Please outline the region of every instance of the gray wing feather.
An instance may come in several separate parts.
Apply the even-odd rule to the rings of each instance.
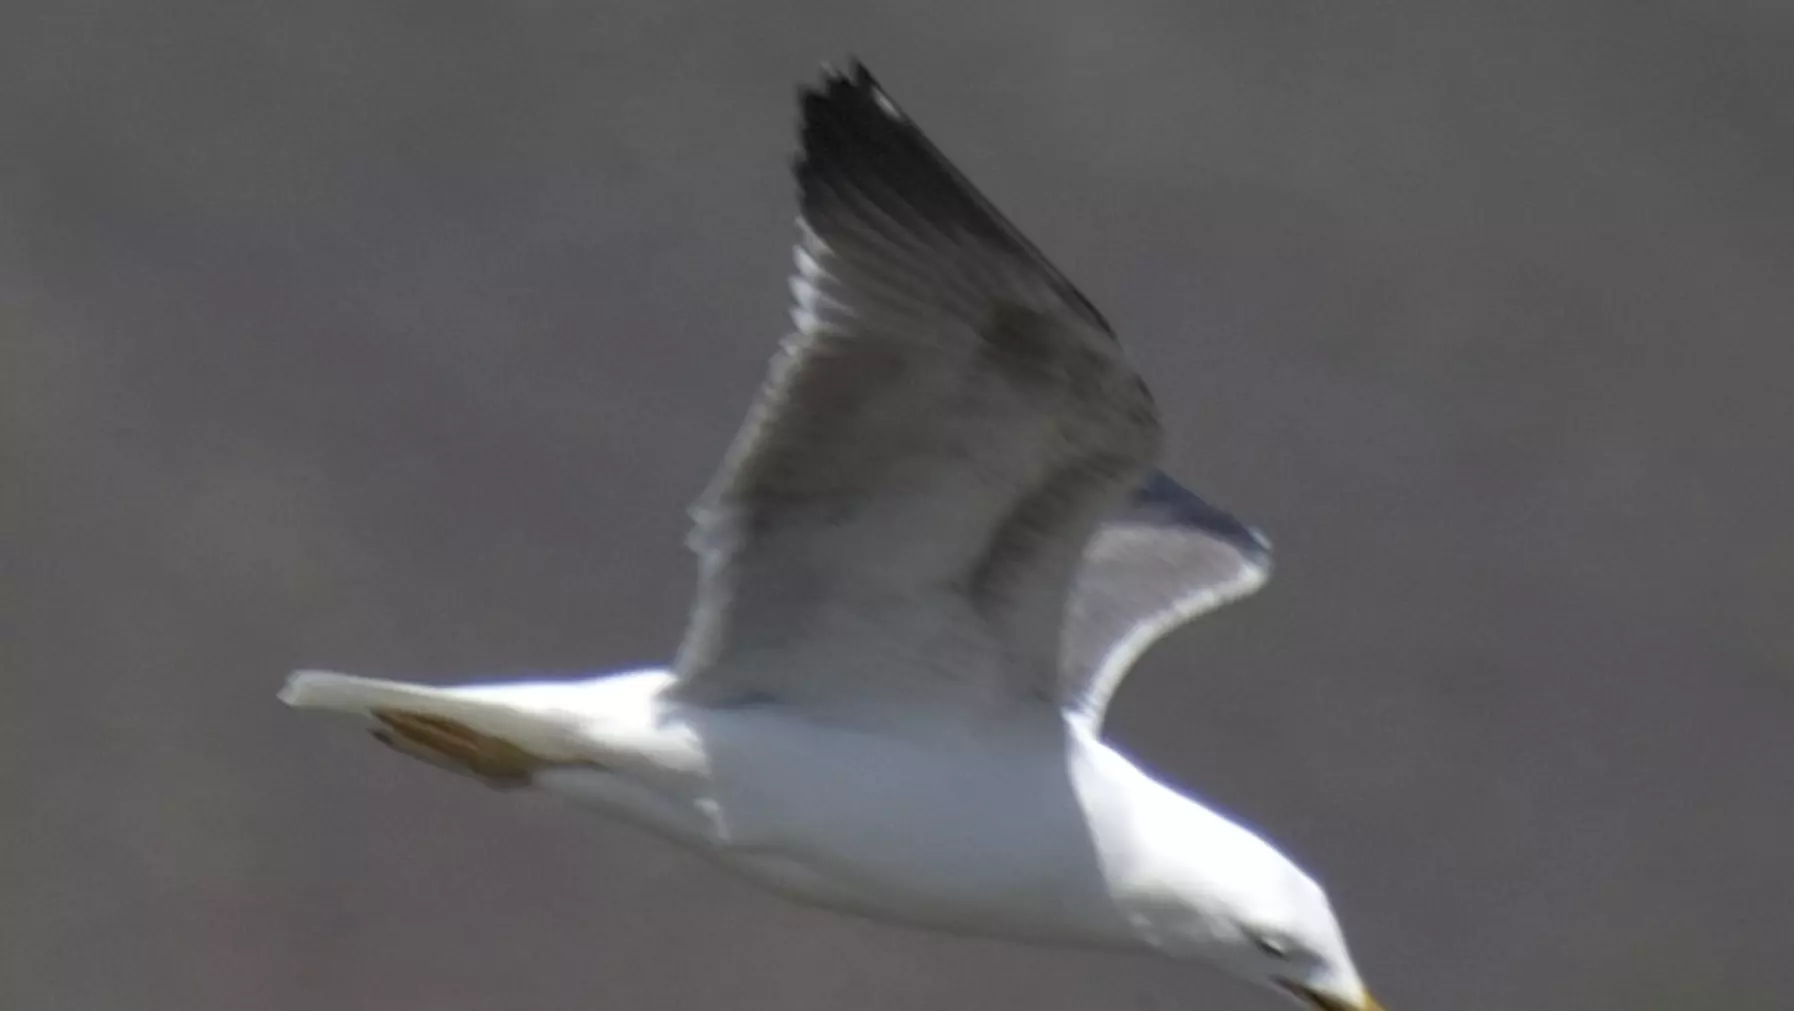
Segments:
[[[1101,525],[1087,547],[1067,608],[1061,648],[1061,697],[1068,712],[1099,727],[1108,702],[1134,662],[1162,636],[1199,615],[1255,591],[1269,578],[1271,563],[1270,543],[1262,534],[1206,502],[1162,473],[1155,470],[1127,503]]]
[[[1139,479],[1157,450],[1158,428],[1149,397],[1094,309],[990,206],[890,102],[862,67],[803,96],[803,153],[796,166],[802,209],[793,291],[795,326],[716,477],[693,511],[700,584],[676,664],[682,694],[711,701],[759,694],[819,705],[923,693],[994,700],[1027,691],[1052,699],[1059,623],[1073,572],[1091,531]],[[1047,673],[1049,684],[1017,683],[1018,672]]]

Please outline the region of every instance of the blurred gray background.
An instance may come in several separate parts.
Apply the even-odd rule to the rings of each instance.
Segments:
[[[784,326],[794,89],[821,60],[859,53],[922,125],[1111,317],[1158,394],[1172,439],[1168,470],[1274,535],[1281,567],[1267,592],[1164,643],[1119,698],[1112,734],[1149,765],[1269,831],[1330,884],[1365,972],[1393,1011],[1786,1008],[1794,915],[1789,798],[1794,763],[1793,472],[1794,11],[1762,2],[927,2],[881,11],[847,3],[95,2],[7,5],[0,21],[0,1001],[8,1011],[319,1009],[1257,1009],[1276,1004],[1192,966],[938,938],[794,908],[633,831],[548,802],[504,797],[381,751],[347,726],[286,713],[272,699],[287,669],[304,664],[434,680],[622,666],[667,656],[692,581],[682,515],[726,443]]]

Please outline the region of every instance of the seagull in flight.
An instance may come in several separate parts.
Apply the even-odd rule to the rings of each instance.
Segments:
[[[1362,983],[1322,886],[1265,838],[1144,772],[1102,737],[1103,710],[1135,660],[1168,630],[1260,587],[1269,574],[1269,542],[1156,469],[1162,430],[1149,393],[1102,316],[948,161],[858,63],[803,92],[793,323],[742,427],[692,514],[700,574],[687,628],[671,665],[583,679],[432,686],[308,670],[293,674],[281,695],[290,706],[352,715],[395,750],[498,786],[548,792],[635,823],[792,898],[865,917],[949,932],[1080,947],[1149,951],[1214,965],[1315,1011],[1381,1011]]]

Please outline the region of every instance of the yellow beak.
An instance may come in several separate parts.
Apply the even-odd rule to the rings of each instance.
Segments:
[[[1297,984],[1283,983],[1286,989],[1314,1006],[1317,1011],[1384,1011],[1382,1005],[1367,991],[1362,992],[1358,1001],[1353,1003],[1319,992]]]

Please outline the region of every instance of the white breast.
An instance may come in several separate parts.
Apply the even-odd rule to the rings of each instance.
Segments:
[[[988,932],[1095,944],[1126,943],[1133,936],[1110,898],[1103,854],[1091,831],[1084,796],[1091,784],[1075,775],[1061,734],[1048,725],[1008,725],[920,739],[828,728],[795,719],[772,707],[705,714],[695,722],[706,745],[712,777],[706,804],[714,825],[714,855],[750,877],[806,900],[879,918],[963,932]]]

